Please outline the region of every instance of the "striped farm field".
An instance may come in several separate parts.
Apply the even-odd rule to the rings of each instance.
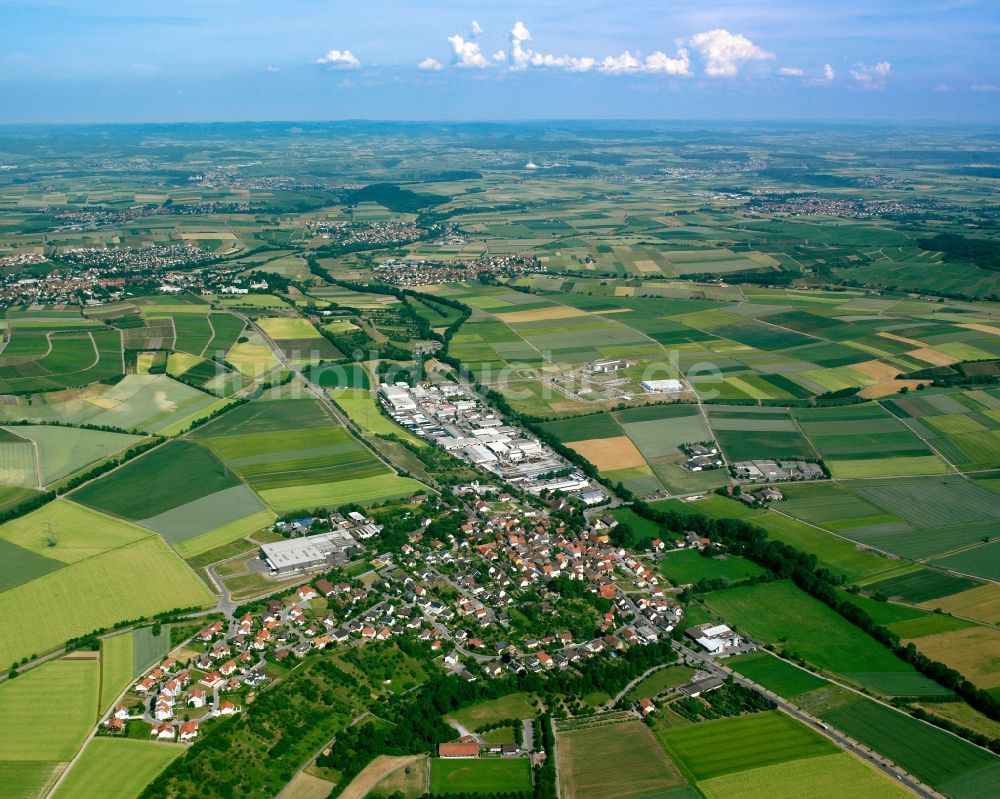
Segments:
[[[811,799],[908,799],[912,794],[894,782],[892,778],[876,770],[850,754],[838,753],[742,771],[699,782],[698,787],[707,799],[776,799],[780,797],[802,796]]]
[[[67,761],[71,759],[97,720],[99,697],[100,665],[97,659],[62,659],[44,664],[0,685],[0,761]]]
[[[978,799],[995,794],[983,793],[983,789],[994,790],[1000,775],[1000,758],[961,739],[895,710],[867,699],[859,699],[819,714],[824,721],[882,754],[923,781],[954,799]]]
[[[827,463],[833,476],[840,479],[849,479],[894,476],[912,476],[948,474],[952,472],[948,464],[936,455],[909,457],[896,457],[854,460],[828,460]]]
[[[104,799],[136,799],[148,784],[172,762],[187,750],[183,745],[117,738],[94,738],[88,743],[79,760],[75,763],[53,795],[53,799],[90,799],[95,796]]]
[[[715,720],[661,731],[658,736],[666,748],[699,783],[714,778],[751,769],[832,754],[838,751],[832,743],[777,710],[744,716]]]
[[[610,726],[596,726],[556,733],[561,795],[567,799],[624,799],[655,794],[684,785],[685,780],[677,768],[664,753],[647,727],[638,721],[628,721]]]
[[[106,712],[118,696],[133,680],[133,636],[131,631],[102,639],[100,651],[101,679],[100,704],[100,712]]]

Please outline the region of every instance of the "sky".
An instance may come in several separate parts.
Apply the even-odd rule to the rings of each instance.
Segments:
[[[362,119],[429,120],[607,119],[878,120],[1000,121],[1000,8],[996,0],[633,0],[280,0],[0,0],[0,124]]]

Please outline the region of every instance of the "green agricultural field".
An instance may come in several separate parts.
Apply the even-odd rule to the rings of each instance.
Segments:
[[[785,698],[791,698],[828,685],[827,681],[805,670],[766,652],[759,652],[731,658],[726,664],[736,671],[762,686]]]
[[[355,363],[350,364],[330,363],[324,363],[310,369],[306,373],[307,378],[324,388],[370,389],[370,382],[367,371],[361,364]]]
[[[996,756],[932,726],[890,708],[867,699],[858,700],[822,713],[821,717],[833,726],[877,751],[930,785],[957,799],[974,799],[985,794],[965,791],[953,792],[948,790],[948,784],[956,779],[976,774],[984,779],[977,784],[980,790],[1000,776],[1000,763]]]
[[[599,725],[575,730],[557,732],[556,739],[561,795],[567,799],[625,799],[629,797],[652,796],[683,785],[685,780],[675,765],[667,758],[648,728],[638,721],[628,721],[608,726]]]
[[[977,583],[972,580],[955,576],[944,572],[923,570],[918,572],[907,574],[868,584],[865,589],[873,593],[881,593],[891,598],[898,598],[908,602],[919,603],[961,592],[975,587]]]
[[[133,676],[136,677],[164,658],[170,650],[170,630],[169,625],[162,625],[158,634],[154,634],[154,627],[143,627],[133,630],[131,635],[133,643],[132,652],[133,656],[132,663]]]
[[[50,426],[20,426],[5,429],[35,443],[39,458],[43,485],[49,485],[72,474],[129,448],[141,441],[141,437],[117,433]]]
[[[0,662],[8,663],[34,653],[39,654],[59,646],[68,639],[101,627],[108,627],[121,620],[154,614],[175,608],[210,603],[213,598],[207,587],[160,538],[150,537],[69,565],[31,581],[0,593],[0,612],[6,620],[4,634],[0,639]],[[22,612],[24,607],[33,607],[34,613],[28,617]],[[45,625],[36,624],[34,618],[46,618]]]
[[[241,484],[217,492],[171,509],[156,516],[141,520],[141,525],[158,532],[172,544],[178,544],[256,515],[265,510],[265,506],[249,486]]]
[[[696,584],[702,579],[709,580],[724,579],[735,582],[764,574],[765,570],[753,562],[739,556],[707,557],[697,550],[683,550],[669,553],[660,563],[660,572],[677,585]]]
[[[128,463],[120,469],[74,492],[74,500],[123,517],[135,520],[151,517],[219,491],[239,485],[240,481],[208,450],[190,441],[174,440]]]
[[[99,702],[100,663],[95,659],[63,659],[42,665],[0,686],[0,760],[27,761],[68,761],[73,757],[96,721]]]
[[[469,759],[447,760],[434,758],[431,762],[430,793],[434,795],[444,795],[462,793],[530,792],[532,783],[529,760],[523,758],[511,759]]]
[[[404,478],[387,472],[362,479],[350,479],[332,483],[324,483],[266,490],[260,492],[261,497],[276,513],[281,514],[300,509],[320,507],[334,508],[349,502],[365,503],[405,497],[427,489],[422,484],[410,478]]]
[[[701,512],[716,518],[737,518],[749,520],[765,529],[771,538],[784,542],[817,556],[819,566],[824,566],[837,574],[845,575],[852,582],[903,571],[916,570],[917,566],[886,558],[859,548],[856,544],[831,535],[788,516],[784,516],[780,505],[767,510],[755,510],[733,500],[714,495],[696,503],[679,505],[687,512]],[[670,509],[677,510],[678,505],[671,505]]]
[[[730,623],[757,639],[792,651],[819,667],[847,676],[857,673],[883,672],[898,673],[913,672],[913,668],[829,608],[799,589],[788,580],[747,587],[740,587],[714,592],[705,596],[706,604]]]
[[[907,799],[913,795],[895,783],[892,778],[879,772],[847,753],[840,753],[793,761],[729,774],[699,782],[698,787],[707,799],[776,799],[780,797],[802,796],[811,799]]]
[[[384,416],[377,406],[369,390],[353,389],[336,389],[329,392],[331,397],[350,419],[364,431],[378,435],[393,435],[401,437],[417,446],[426,446],[424,441]]]
[[[275,520],[275,515],[270,509],[266,508],[258,512],[221,526],[197,536],[175,543],[174,548],[184,559],[191,559],[217,548],[241,539],[248,535],[258,532],[271,525]]]
[[[777,710],[717,720],[664,730],[657,735],[666,748],[696,780],[701,781],[736,772],[836,753],[836,747],[826,739]]]
[[[0,538],[0,592],[35,579],[61,567],[61,562],[41,555]]]
[[[53,799],[88,799],[99,796],[103,799],[136,799],[147,785],[172,762],[186,751],[186,747],[180,745],[114,738],[96,738],[89,742],[81,757],[73,766],[53,795]]]
[[[104,514],[64,498],[60,498],[27,515],[0,526],[0,539],[40,556],[65,564],[72,564],[136,542],[148,537],[150,533],[142,528]]]
[[[0,406],[0,421],[24,420],[40,424],[61,421],[74,424],[106,425],[123,429],[159,433],[207,414],[210,408],[220,403],[218,399],[174,380],[165,375],[128,375],[113,386],[99,385],[90,386],[70,398],[61,392],[45,398],[48,402]]]
[[[7,433],[4,441],[0,443],[0,482],[7,485],[25,488],[39,487],[40,477],[37,465],[35,450],[30,442]]]
[[[994,541],[987,544],[972,547],[955,554],[935,559],[932,563],[942,567],[956,570],[995,581],[1000,581],[1000,542]]]
[[[196,439],[234,435],[247,435],[283,431],[324,428],[338,425],[334,416],[318,402],[312,399],[288,399],[284,400],[258,400],[238,407],[196,430],[191,437]]]
[[[0,786],[3,786],[5,799],[37,799],[45,793],[58,777],[65,764],[56,762],[4,760],[0,759]]]
[[[121,692],[130,685],[134,677],[133,666],[133,634],[129,632],[102,639],[100,653],[101,674],[100,707],[98,712],[106,712]]]

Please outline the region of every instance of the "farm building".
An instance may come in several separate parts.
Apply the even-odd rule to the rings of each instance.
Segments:
[[[693,640],[708,652],[719,654],[740,646],[743,639],[726,625],[702,624],[685,630],[685,635]]]
[[[273,573],[284,574],[331,565],[349,550],[357,546],[357,542],[352,535],[342,530],[335,530],[329,533],[312,536],[296,538],[260,546],[260,557],[266,562]]]
[[[480,750],[480,744],[477,739],[471,736],[464,736],[456,742],[439,744],[439,757],[444,758],[474,758],[479,756]]]
[[[647,393],[676,393],[683,390],[683,385],[679,380],[673,379],[665,379],[661,380],[648,380],[641,383],[642,390]]]

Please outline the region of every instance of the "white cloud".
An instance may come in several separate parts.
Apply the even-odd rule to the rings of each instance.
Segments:
[[[679,76],[687,76],[691,74],[689,52],[684,48],[679,48],[676,57],[672,58],[659,50],[646,57],[643,67],[644,72],[657,73]]]
[[[507,57],[507,52],[501,49],[496,51],[491,58],[496,62],[501,63],[506,61]]]
[[[792,77],[800,77],[804,76],[804,72],[801,68],[787,67],[783,67],[778,70],[779,75],[783,76]]]
[[[971,91],[985,93],[991,93],[1000,91],[1000,87],[994,84],[982,83],[976,83],[978,84],[973,84],[969,87]]]
[[[280,66],[272,65],[266,65],[266,71],[270,73],[274,73],[281,72],[282,68]]]
[[[481,35],[485,31],[477,20],[472,20],[471,25],[471,33],[470,38]]]
[[[324,56],[315,60],[316,64],[326,64],[343,69],[356,69],[361,66],[359,61],[353,53],[347,49],[342,50],[332,49]]]
[[[884,87],[884,80],[891,72],[891,65],[888,61],[881,61],[872,66],[864,64],[859,64],[856,69],[849,70],[850,76],[860,88],[876,90],[880,89]]]
[[[488,67],[489,63],[481,51],[479,44],[457,34],[447,38],[453,50],[453,63],[457,66],[463,68],[483,68]]]
[[[830,64],[824,64],[823,71],[823,80],[826,82],[832,82],[835,78],[835,72]]]
[[[510,42],[510,58],[511,68],[518,71],[527,69],[532,57],[532,51],[528,48],[524,46],[524,42],[530,41],[531,37],[530,31],[526,27],[523,22],[517,21],[510,32],[509,40]]]
[[[588,56],[582,57],[536,52],[524,44],[532,39],[529,29],[521,21],[517,21],[509,33],[509,52],[498,51],[493,59],[499,62],[509,61],[511,71],[524,71],[530,67],[563,69],[572,72],[589,72],[597,65],[597,59]]]
[[[637,72],[641,69],[642,63],[638,56],[626,50],[620,56],[607,56],[600,62],[600,71],[607,74],[625,74]]]
[[[425,71],[440,71],[444,68],[442,63],[431,57],[427,57],[418,64],[418,69]]]
[[[731,33],[725,29],[720,28],[696,34],[690,38],[690,44],[696,48],[705,61],[705,75],[712,77],[731,77],[738,74],[740,64],[747,61],[774,59],[775,56],[754,44],[744,36]]]

